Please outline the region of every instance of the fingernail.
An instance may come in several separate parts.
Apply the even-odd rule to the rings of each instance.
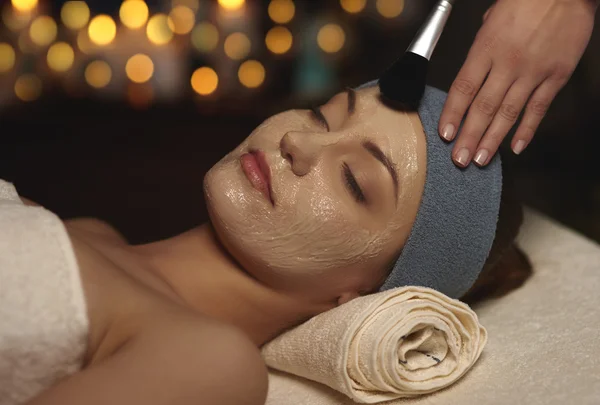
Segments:
[[[478,165],[482,166],[486,164],[489,154],[488,150],[484,149],[482,149],[478,151],[474,160]]]
[[[469,159],[470,151],[466,148],[461,148],[457,153],[455,157],[457,163],[462,166],[466,166]]]
[[[443,129],[442,134],[441,134],[444,139],[448,141],[451,141],[454,137],[454,133],[455,129],[454,125],[450,124],[447,124]]]
[[[520,140],[518,141],[517,141],[513,149],[513,152],[517,155],[519,155],[524,149],[526,145],[525,146],[525,141],[521,140]]]

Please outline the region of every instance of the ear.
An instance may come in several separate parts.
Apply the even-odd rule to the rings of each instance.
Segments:
[[[356,298],[360,297],[360,294],[356,291],[349,291],[351,292],[346,292],[339,296],[337,300],[338,304],[338,306],[346,303]]]

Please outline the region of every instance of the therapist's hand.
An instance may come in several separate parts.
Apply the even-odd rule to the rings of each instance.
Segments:
[[[452,158],[457,165],[465,167],[472,161],[481,166],[486,165],[490,160],[524,108],[525,112],[511,144],[512,150],[517,154],[521,153],[531,140],[553,99],[570,77],[588,44],[593,28],[598,0],[499,0],[487,11],[482,25],[463,65],[451,88],[440,119],[439,134],[449,142],[455,138],[457,130],[467,111],[466,119],[453,149]]]

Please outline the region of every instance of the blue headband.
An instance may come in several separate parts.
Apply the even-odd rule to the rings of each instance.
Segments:
[[[458,168],[451,160],[452,144],[444,142],[438,134],[438,122],[447,94],[435,88],[427,87],[418,110],[425,134],[427,146],[427,164],[425,185],[418,212],[409,237],[398,259],[380,291],[407,285],[415,285],[433,288],[452,298],[459,298],[465,294],[477,279],[488,256],[495,237],[502,187],[502,174],[500,157],[496,155],[487,166],[481,168],[471,164],[465,169]],[[363,85],[358,89],[377,85],[377,80]]]

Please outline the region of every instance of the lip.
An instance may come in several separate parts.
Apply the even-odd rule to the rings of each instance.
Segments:
[[[240,158],[240,163],[244,173],[254,188],[261,192],[270,203],[274,206],[274,202],[272,197],[271,182],[271,175],[270,168],[267,162],[264,152],[257,150],[252,150],[249,152],[243,154]]]

